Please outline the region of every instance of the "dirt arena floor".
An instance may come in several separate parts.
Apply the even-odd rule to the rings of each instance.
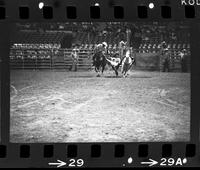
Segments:
[[[176,141],[188,141],[190,138],[190,73],[165,73],[137,71],[132,71],[127,78],[115,78],[113,72],[105,72],[103,76],[97,77],[93,71],[83,72],[45,71],[11,71],[11,105],[10,109],[11,119],[10,138],[11,142],[22,142],[26,143],[45,142],[133,142]]]

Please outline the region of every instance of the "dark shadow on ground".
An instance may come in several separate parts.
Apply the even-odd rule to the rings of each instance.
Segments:
[[[84,76],[79,75],[77,76],[68,76],[68,78],[123,78],[123,76],[98,76],[100,77],[93,75],[82,75]],[[149,76],[139,76],[133,75],[135,76],[128,76],[124,78],[153,78]]]
[[[130,78],[151,78],[153,77],[147,76],[127,76]]]
[[[126,76],[128,77],[124,77],[127,78],[153,78],[149,76]],[[118,77],[114,76],[103,76],[106,78],[125,78],[122,76],[116,76]]]
[[[67,76],[70,78],[95,78],[96,76],[91,75],[87,75],[83,76],[79,75],[80,76]]]
[[[122,78],[122,76],[102,76],[105,78]]]

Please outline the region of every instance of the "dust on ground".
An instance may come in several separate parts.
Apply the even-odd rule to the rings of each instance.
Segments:
[[[164,73],[154,72],[132,71],[127,78],[116,78],[113,72],[106,72],[102,77],[96,77],[95,73],[90,71],[86,72],[45,71],[11,71],[11,82],[10,131],[10,138],[11,142],[31,143],[40,142],[97,142],[138,142],[171,141],[189,141],[190,137],[190,73]]]

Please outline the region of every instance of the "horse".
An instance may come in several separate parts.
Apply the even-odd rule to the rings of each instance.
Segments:
[[[121,64],[122,62],[121,72],[123,76],[123,77],[127,77],[127,74],[130,69],[131,68],[134,63],[135,65],[135,59],[130,57],[130,55],[126,55],[122,60]]]
[[[103,69],[101,70],[102,74],[103,74],[105,67],[107,63],[105,55],[101,52],[98,52],[94,54],[93,57],[93,64],[95,68],[95,70],[97,73],[97,77],[100,77],[100,69]]]

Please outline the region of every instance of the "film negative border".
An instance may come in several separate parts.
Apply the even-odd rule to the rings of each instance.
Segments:
[[[84,161],[83,167],[125,167],[150,166],[152,161],[160,162],[154,165],[159,167],[163,157],[166,158],[166,166],[180,166],[175,164],[179,157],[184,164],[186,157],[186,162],[184,166],[199,166],[199,116],[195,112],[198,107],[198,98],[199,90],[195,91],[193,90],[192,97],[194,100],[192,104],[191,129],[191,141],[185,143],[179,142],[165,143],[161,142],[151,143],[110,143],[66,144],[13,144],[9,143],[9,116],[6,111],[9,111],[9,99],[1,101],[2,108],[1,125],[2,143],[0,146],[0,167],[57,167],[62,164],[66,168],[71,162],[67,162],[71,158],[72,164],[78,167],[82,162],[76,162],[81,159]],[[180,1],[159,1],[159,4],[155,1],[137,1],[125,0],[122,4],[122,1],[111,1],[99,2],[100,7],[93,5],[98,1],[89,1],[86,3],[79,0],[75,0],[67,2],[59,0],[57,1],[42,1],[46,4],[47,8],[43,8],[43,12],[38,9],[38,3],[32,0],[20,2],[15,0],[10,0],[6,1],[0,1],[0,35],[3,35],[3,32],[8,31],[13,22],[32,22],[36,21],[43,22],[53,22],[58,21],[62,22],[85,21],[148,21],[153,19],[166,21],[173,20],[182,20],[188,22],[192,26],[191,30],[192,40],[192,66],[194,66],[192,70],[193,77],[192,81],[197,83],[191,88],[196,90],[199,86],[198,80],[200,75],[197,55],[199,51],[197,44],[200,44],[199,39],[195,32],[200,36],[199,28],[196,27],[199,17],[199,7],[191,5],[185,7],[181,6]],[[2,74],[2,96],[5,96],[9,90],[7,83],[9,84],[9,71],[8,59],[4,57],[2,69],[8,74]],[[0,40],[2,55],[9,55],[9,35],[4,33],[3,40]],[[149,9],[149,2],[153,2],[156,6],[153,10]],[[147,14],[139,14],[140,9],[148,11]],[[174,158],[174,164],[171,165],[171,159],[168,163],[169,158]],[[191,10],[196,12],[186,12]]]
[[[151,166],[160,167],[183,167],[181,166],[194,167],[200,164],[194,164],[194,158],[197,162],[198,160],[195,156],[198,150],[195,145],[190,143],[186,144],[180,143],[174,145],[170,144],[160,144],[158,145],[154,143],[148,144],[138,144],[134,145],[130,143],[128,144],[78,144],[80,145],[72,144],[59,144],[55,145],[47,144],[24,144],[22,145],[18,144],[14,144],[6,146],[1,145],[0,148],[1,152],[0,157],[1,167],[7,167],[11,160],[15,160],[18,164],[12,164],[8,167],[26,167],[30,168],[43,167],[56,167],[60,166],[65,167],[147,167]],[[154,152],[155,148],[157,152]]]
[[[127,0],[123,2],[119,0],[99,1],[90,0],[88,3],[80,2],[79,0],[69,1],[56,0],[46,1],[48,0],[38,1],[33,0],[27,1],[23,1],[9,0],[5,1],[1,0],[0,3],[0,20],[10,20],[31,21],[38,20],[42,21],[47,20],[71,21],[75,20],[84,21],[90,19],[90,20],[99,21],[112,20],[112,21],[125,19],[128,20],[132,19],[147,20],[152,18],[157,19],[165,19],[163,20],[172,19],[199,19],[200,17],[199,11],[200,7],[200,3],[196,0],[176,0],[172,1],[168,0],[157,1],[153,0],[152,1],[138,0],[133,1]]]

